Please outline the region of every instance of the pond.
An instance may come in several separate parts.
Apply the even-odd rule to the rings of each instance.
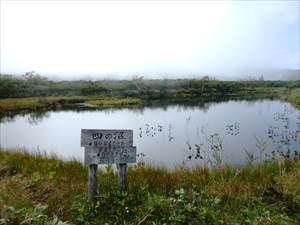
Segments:
[[[84,150],[80,145],[81,129],[132,129],[134,134],[134,146],[137,146],[138,160],[153,165],[164,166],[171,168],[178,166],[195,166],[205,164],[223,163],[240,166],[248,160],[258,162],[263,159],[283,155],[292,155],[300,149],[300,111],[287,102],[276,100],[265,99],[252,101],[240,100],[232,100],[228,101],[186,104],[158,104],[128,108],[93,110],[72,110],[50,111],[42,113],[31,113],[1,118],[0,133],[0,144],[2,148],[23,148],[30,151],[44,151],[55,154],[64,159],[75,158],[83,161]]]

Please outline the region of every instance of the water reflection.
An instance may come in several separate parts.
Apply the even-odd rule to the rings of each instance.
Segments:
[[[298,125],[294,128],[293,128],[291,119],[290,115],[294,113],[295,113],[295,109],[292,108],[287,105],[284,105],[283,110],[280,112],[275,112],[273,118],[275,122],[275,125],[270,125],[268,129],[268,138],[272,140],[272,142],[276,144],[276,149],[279,154],[286,157],[290,157],[292,153],[293,153],[297,152],[300,148],[300,125],[299,127],[300,119],[300,114],[298,113],[296,125]],[[293,146],[297,146],[293,148]]]
[[[255,97],[251,97],[247,98],[237,97],[229,97],[197,98],[181,100],[180,99],[166,100],[149,100],[142,103],[144,104],[138,105],[124,106],[118,107],[98,109],[97,108],[81,107],[78,105],[64,107],[51,109],[40,109],[30,110],[26,109],[22,110],[18,110],[4,111],[0,109],[0,122],[12,122],[16,118],[20,116],[23,117],[30,114],[34,117],[38,118],[37,124],[43,120],[43,118],[49,118],[49,112],[59,112],[63,111],[70,112],[68,111],[79,113],[92,112],[99,111],[103,112],[107,114],[115,113],[121,109],[130,109],[134,113],[138,114],[143,115],[144,111],[150,108],[153,109],[163,109],[165,112],[171,106],[177,106],[177,112],[180,112],[188,110],[192,110],[192,111],[201,109],[205,114],[209,109],[209,108],[223,102],[242,102],[247,104],[250,106],[258,102],[261,102],[265,100],[275,100],[272,97],[268,98],[262,99]]]
[[[168,128],[168,142],[172,142],[174,139],[175,138],[172,133],[174,129],[174,128],[171,123],[170,125],[169,123]]]
[[[163,127],[160,125],[154,125],[146,124],[142,127],[139,127],[139,137],[142,138],[143,138],[144,135],[148,137],[154,137],[163,131]]]
[[[231,135],[238,135],[240,131],[239,124],[238,122],[234,122],[236,123],[226,125],[226,134]]]
[[[290,158],[294,155],[300,154],[300,113],[299,111],[295,124],[298,126],[293,126],[294,117],[291,115],[297,112],[296,109],[287,104],[283,104],[283,110],[273,114],[273,122],[276,125],[269,125],[267,133],[269,139],[276,145],[271,145],[269,149],[269,142],[262,137],[259,138],[254,135],[255,143],[254,141],[255,146],[258,151],[258,155],[256,159],[262,160],[264,158],[270,158],[278,155]],[[222,159],[223,143],[226,138],[226,136],[221,137],[220,133],[216,133],[208,134],[206,130],[209,128],[203,126],[201,129],[202,138],[203,142],[191,145],[188,137],[186,143],[188,152],[187,161],[194,159],[197,160],[204,160],[205,163],[212,164],[222,164]],[[235,123],[225,125],[225,134],[229,136],[238,136],[240,133],[240,122],[233,122]],[[199,127],[196,127],[196,136],[199,136]],[[263,114],[263,110],[261,109],[259,115]],[[187,121],[190,121],[190,116]],[[249,154],[248,150],[246,154]]]
[[[1,130],[0,139],[4,147],[24,146],[28,149],[36,149],[38,145],[40,148],[49,152],[54,152],[65,158],[72,157],[83,159],[83,152],[79,144],[81,128],[96,129],[134,129],[134,143],[137,147],[139,157],[148,163],[161,164],[171,167],[182,162],[186,165],[191,166],[205,163],[219,165],[226,163],[238,165],[243,164],[246,160],[245,149],[248,154],[262,158],[272,155],[273,150],[283,155],[291,155],[300,148],[300,112],[289,104],[276,100],[269,100],[249,101],[241,100],[206,102],[200,100],[182,103],[174,102],[169,104],[157,101],[149,102],[145,105],[127,108],[95,110],[88,109],[32,112],[1,118]],[[266,146],[265,150],[261,151]]]
[[[27,119],[28,123],[32,125],[38,125],[41,121],[42,123],[43,119],[46,119],[50,117],[50,113],[48,112],[36,112],[34,113],[30,113]]]

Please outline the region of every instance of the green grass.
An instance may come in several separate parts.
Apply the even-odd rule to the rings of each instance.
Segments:
[[[0,224],[62,224],[64,220],[71,224],[140,224],[240,224],[300,224],[300,158],[271,160],[257,165],[248,164],[240,168],[225,165],[211,168],[201,167],[191,169],[177,168],[171,171],[165,168],[141,164],[128,168],[128,190],[124,193],[118,191],[116,173],[108,166],[98,172],[99,195],[93,203],[86,199],[87,167],[75,160],[63,161],[54,156],[48,156],[42,153],[31,154],[23,151],[0,150]],[[2,76],[0,80],[0,104],[0,111],[47,109],[73,106],[79,103],[91,107],[114,107],[137,104],[150,99],[192,99],[193,97],[234,96],[248,97],[253,96],[282,98],[300,107],[300,82],[271,82],[251,81],[231,82],[194,80],[100,81],[56,82],[44,80],[20,80]]]
[[[53,106],[61,104],[64,104],[72,102],[80,102],[84,101],[84,98],[77,96],[70,97],[56,96],[49,96],[47,97],[37,97],[17,98],[12,98],[0,99],[0,109],[3,110],[14,110],[29,109],[44,108],[49,106]]]
[[[53,109],[65,107],[76,107],[76,103],[82,103],[81,106],[86,107],[118,107],[128,105],[134,105],[151,100],[167,100],[171,101],[175,99],[188,100],[195,98],[200,98],[205,99],[223,97],[241,97],[245,98],[258,97],[273,97],[285,99],[299,106],[299,101],[300,81],[260,81],[256,80],[248,81],[226,81],[212,80],[190,79],[179,79],[145,80],[141,79],[135,80],[105,80],[89,81],[85,80],[75,81],[52,81],[40,76],[30,78],[18,77],[0,74],[0,112],[7,111],[45,109]]]
[[[132,105],[140,104],[141,102],[141,100],[137,98],[127,97],[120,98],[110,97],[102,97],[102,98],[87,100],[86,103],[92,105],[92,106],[109,107],[117,106]]]
[[[287,100],[292,103],[293,103],[297,106],[300,107],[300,88],[295,89],[291,90],[287,96]]]
[[[10,98],[0,99],[0,112],[10,111],[29,110],[52,109],[57,109],[65,107],[70,107],[74,108],[79,107],[78,102],[80,106],[96,108],[119,107],[133,105],[138,105],[148,100],[139,97],[121,96],[89,95],[91,96],[51,96],[37,97],[15,98]],[[267,97],[277,97],[288,101],[294,104],[298,107],[300,106],[300,88],[290,89],[283,87],[277,87],[265,88],[259,87],[257,88],[246,88],[241,91],[227,94],[226,96],[247,98],[250,97],[262,98]],[[178,90],[167,93],[163,98],[163,99],[171,101],[175,99],[180,100],[190,100],[199,96],[190,90]],[[222,93],[216,92],[204,93],[202,98],[206,99],[213,98],[224,97]]]
[[[239,168],[228,166],[215,167],[211,168],[201,167],[191,169],[185,168],[175,168],[174,170],[146,165],[142,163],[128,168],[128,190],[123,193],[118,191],[116,173],[108,166],[98,171],[98,181],[99,195],[94,202],[89,202],[86,197],[87,167],[75,160],[63,161],[54,156],[48,156],[42,153],[30,153],[22,151],[0,150],[0,215],[7,224],[18,224],[25,220],[24,224],[60,224],[54,222],[56,216],[63,221],[67,221],[71,224],[212,224],[299,224],[300,218],[300,158],[271,160],[257,165],[248,164]],[[26,222],[26,218],[35,219],[35,223]],[[37,211],[42,217],[36,217]]]
[[[49,96],[45,97],[38,97],[16,98],[12,98],[0,99],[0,111],[24,110],[29,110],[53,108],[63,107],[67,106],[71,106],[76,107],[76,103],[82,103],[89,107],[110,107],[127,105],[138,104],[141,102],[139,98],[125,97],[121,97],[113,96],[115,97],[105,96]]]
[[[150,79],[120,80],[100,80],[92,81],[88,80],[70,81],[53,81],[41,76],[36,76],[29,78],[0,74],[0,98],[34,97],[49,96],[89,96],[93,95],[97,96],[122,96],[135,97],[143,99],[160,99],[166,97],[184,97],[218,95],[235,95],[239,93],[249,93],[259,89],[266,90],[265,93],[269,90],[280,88],[287,88],[289,89],[300,88],[300,80],[294,81],[262,81],[258,80],[244,81],[224,81],[214,80],[192,79]]]

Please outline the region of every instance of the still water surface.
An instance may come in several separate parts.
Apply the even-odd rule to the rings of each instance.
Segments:
[[[238,165],[245,163],[246,159],[245,150],[257,157],[256,162],[270,154],[291,153],[300,149],[300,111],[288,103],[276,100],[260,100],[256,101],[230,101],[189,106],[180,104],[166,105],[162,107],[154,106],[135,108],[110,109],[89,111],[50,111],[40,115],[33,114],[17,115],[12,119],[2,118],[0,128],[0,143],[3,148],[25,148],[31,151],[39,150],[57,154],[60,158],[76,158],[83,161],[83,150],[80,146],[80,135],[81,129],[133,129],[134,135],[134,144],[137,148],[139,155],[138,159],[154,165],[163,165],[169,168],[179,165],[193,166],[205,163],[211,163],[217,161],[219,155],[223,163]]]

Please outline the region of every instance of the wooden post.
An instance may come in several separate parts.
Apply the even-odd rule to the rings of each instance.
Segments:
[[[127,168],[127,164],[125,163],[120,163],[119,166],[119,175],[118,179],[119,187],[121,191],[125,191],[127,186],[126,173]]]
[[[91,164],[90,166],[89,164],[88,175],[88,199],[92,201],[97,194],[97,165],[95,164]]]

